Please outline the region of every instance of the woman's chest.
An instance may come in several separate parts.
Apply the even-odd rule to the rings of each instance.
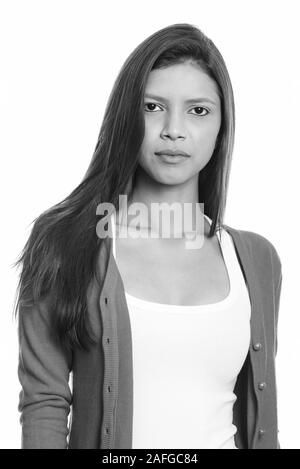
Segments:
[[[229,295],[230,282],[223,256],[217,239],[207,240],[201,248],[192,250],[186,249],[182,240],[161,240],[137,239],[133,240],[116,238],[115,243],[116,262],[124,285],[125,291],[131,295],[147,301],[162,303],[182,305],[196,305],[219,302]]]

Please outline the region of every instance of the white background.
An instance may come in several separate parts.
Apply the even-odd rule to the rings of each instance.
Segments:
[[[157,30],[174,23],[193,23],[212,39],[223,55],[229,71],[234,89],[236,109],[236,136],[225,221],[230,226],[259,233],[269,239],[277,249],[283,265],[283,279],[279,319],[277,369],[279,436],[282,449],[300,448],[299,369],[299,337],[300,323],[299,292],[299,159],[299,42],[299,1],[179,0],[137,2],[133,1],[50,0],[26,1],[7,0],[0,3],[1,86],[0,91],[2,225],[1,234],[1,323],[0,327],[1,411],[0,448],[19,448],[21,435],[17,405],[20,388],[17,376],[18,345],[16,324],[11,318],[18,273],[12,268],[28,236],[31,222],[43,211],[67,196],[80,182],[88,166],[96,143],[105,106],[114,81],[125,59],[140,42]]]

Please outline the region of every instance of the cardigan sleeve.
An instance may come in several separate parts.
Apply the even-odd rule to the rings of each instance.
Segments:
[[[275,324],[275,357],[277,354],[278,343],[277,338],[278,321],[279,315],[280,301],[282,282],[282,265],[281,260],[276,250],[272,244],[273,255],[272,258],[274,277],[274,286],[275,284],[274,290]]]
[[[274,254],[276,262],[276,270],[277,274],[275,282],[275,337],[275,358],[277,354],[278,344],[278,321],[279,315],[280,301],[282,282],[282,266],[280,258],[277,252],[274,247]],[[279,439],[277,436],[277,449],[281,449]]]
[[[18,411],[21,412],[20,421],[22,428],[21,449],[66,449],[69,430],[67,424],[72,400],[72,396],[68,381],[71,368],[72,358],[71,353],[64,350],[55,337],[50,326],[50,322],[47,316],[47,308],[45,302],[29,307],[20,304],[18,322],[19,353],[18,370],[18,377],[22,388],[19,395]]]
[[[277,355],[278,342],[277,337],[278,322],[279,314],[280,301],[282,282],[282,276],[281,267],[280,269],[280,273],[279,278],[276,289],[275,294],[275,322],[276,330],[275,341],[276,339],[275,346],[275,355]]]

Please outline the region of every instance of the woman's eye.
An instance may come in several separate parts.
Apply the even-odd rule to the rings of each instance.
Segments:
[[[207,115],[209,112],[206,108],[199,106],[192,108],[194,109],[201,110],[200,112],[204,111],[203,110],[207,113],[203,114],[202,113],[200,114],[196,113],[196,115],[203,116],[203,115]]]
[[[157,106],[158,106],[158,105],[154,103],[148,102],[149,103],[145,103],[145,106],[153,107]],[[154,108],[150,109],[150,112],[154,110],[152,109]],[[149,109],[146,111],[149,112]]]

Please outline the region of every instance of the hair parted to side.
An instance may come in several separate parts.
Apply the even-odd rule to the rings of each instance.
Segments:
[[[221,102],[221,125],[212,157],[199,174],[199,201],[204,203],[205,212],[212,220],[209,236],[213,236],[218,228],[223,224],[234,139],[235,117],[233,92],[229,75],[223,58],[212,41],[194,25],[183,23],[168,26],[154,33],[137,46],[124,63],[118,75],[108,100],[94,153],[83,180],[67,197],[35,218],[32,230],[18,259],[13,265],[21,267],[14,313],[31,314],[26,308],[47,299],[50,320],[56,335],[62,345],[70,348],[77,347],[87,350],[96,340],[88,320],[87,301],[87,289],[94,276],[98,279],[97,268],[101,245],[108,240],[97,237],[96,228],[99,217],[95,214],[98,203],[111,202],[118,210],[119,194],[130,194],[134,186],[134,178],[139,158],[139,152],[144,136],[144,96],[146,81],[151,70],[169,66],[189,60],[196,62],[216,82]]]

